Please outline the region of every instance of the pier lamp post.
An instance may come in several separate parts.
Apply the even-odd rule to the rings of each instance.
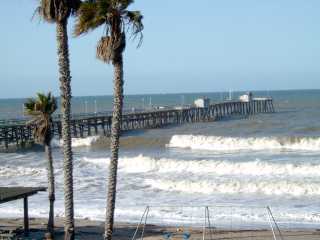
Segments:
[[[97,106],[97,102],[98,101],[94,100],[94,112],[96,115],[98,111]]]
[[[181,97],[181,105],[184,106],[185,104],[185,96],[183,94]]]
[[[83,102],[85,103],[85,114],[89,113],[88,112],[88,102],[87,101]]]
[[[22,117],[26,116],[25,115],[24,113],[25,109],[25,105],[23,103],[22,105]]]

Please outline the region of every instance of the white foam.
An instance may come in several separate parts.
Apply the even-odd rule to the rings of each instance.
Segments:
[[[249,150],[280,150],[284,149],[291,150],[301,150],[320,151],[320,138],[307,138],[309,137],[299,138],[292,137],[284,138],[268,137],[252,138],[247,138],[225,137],[217,136],[188,135],[174,135],[167,146],[177,148],[186,148],[202,150],[226,151]]]
[[[226,180],[222,182],[216,181],[202,180],[198,180],[194,181],[190,180],[175,181],[171,180],[162,180],[146,179],[145,183],[151,186],[152,188],[167,191],[174,191],[187,193],[191,194],[195,193],[208,194],[252,194],[261,193],[267,195],[289,195],[298,197],[299,196],[311,196],[320,195],[320,184],[315,182],[311,183],[306,183],[302,181],[292,181],[278,180],[274,181],[254,180],[245,181],[234,179]]]
[[[83,156],[82,161],[96,165],[103,167],[107,167],[109,165],[110,159],[111,158],[94,158],[84,157]]]
[[[203,173],[213,174],[218,176],[227,175],[237,175],[260,176],[279,176],[283,177],[285,176],[302,177],[307,176],[320,177],[320,165],[305,163],[298,164],[288,163],[274,163],[260,160],[241,162],[234,162],[223,160],[186,160],[162,158],[159,159],[141,155],[134,157],[124,157],[119,159],[119,169],[126,172],[143,172],[180,173],[184,173],[205,174]],[[83,161],[103,167],[107,167],[110,160],[109,158],[92,158],[84,157]]]
[[[145,205],[159,205],[163,204],[180,205],[191,203],[195,205],[215,204],[217,202],[253,204],[277,206],[275,213],[281,217],[281,221],[293,221],[320,224],[319,208],[316,202],[320,194],[320,164],[312,164],[315,159],[308,156],[295,158],[294,162],[256,160],[246,161],[255,158],[257,154],[240,156],[238,161],[222,160],[229,156],[223,153],[220,157],[216,155],[212,158],[201,155],[205,160],[190,159],[182,154],[176,158],[171,155],[162,158],[143,155],[120,157],[119,162],[118,200],[116,215],[120,221],[134,222],[140,220]],[[86,153],[79,152],[75,157],[74,179],[75,185],[75,217],[103,220],[105,216],[105,185],[107,170],[110,159],[106,157],[104,152]],[[33,156],[24,154],[13,159],[16,156],[1,155],[0,182],[5,186],[14,186],[19,184],[37,186],[45,186],[47,180],[45,167],[47,162],[43,160],[43,152],[38,152]],[[60,151],[55,148],[54,157],[56,174],[57,198],[55,205],[56,216],[63,217],[64,208],[63,201],[63,166]],[[47,193],[40,193],[30,200],[30,209],[36,209],[30,212],[31,217],[47,217],[48,212]],[[155,223],[162,221],[187,222],[191,219],[184,213],[175,218],[175,213],[152,210],[151,215]],[[254,222],[267,220],[253,211],[248,210],[245,214],[232,212],[232,223],[252,220]],[[3,207],[0,206],[0,216],[7,216],[18,217],[23,213],[23,209],[15,201]],[[230,209],[222,210],[218,212],[215,210],[215,220],[220,223],[225,222],[230,223]],[[271,154],[267,158],[278,159],[276,155]],[[201,214],[198,219],[203,220]],[[19,212],[15,211],[18,205]]]
[[[21,167],[22,166],[14,167],[5,166],[1,167],[0,165],[0,177],[8,177],[27,176],[38,176],[42,175],[46,173],[46,170],[43,168],[39,168]]]
[[[92,137],[80,138],[72,138],[72,147],[89,147],[96,142],[99,138],[99,136],[90,136]],[[60,147],[63,145],[63,141],[61,138],[60,140],[56,139],[52,139],[51,144],[54,147]]]
[[[231,205],[227,207],[215,206],[209,206],[209,211],[214,214],[211,215],[211,220],[216,226],[228,228],[232,222],[234,229],[248,226],[252,228],[265,228],[269,229],[268,215],[264,207],[259,208],[255,207],[236,205]],[[164,207],[166,206],[156,207],[150,206],[148,214],[148,224],[173,225],[181,224],[185,226],[202,226],[203,222],[203,217],[204,207],[189,207],[178,205],[179,206]],[[300,228],[302,224],[316,224],[318,225],[320,221],[320,215],[316,213],[307,213],[303,211],[290,211],[281,212],[273,211],[278,223],[287,222],[292,224],[297,223]],[[118,206],[115,210],[115,215],[116,221],[122,222],[139,223],[146,206],[128,206]],[[86,206],[82,205],[75,206],[75,218],[104,221],[105,217],[105,205],[92,205],[86,204]],[[4,206],[0,206],[0,216],[8,218],[15,218],[23,215],[23,208],[9,203]],[[29,216],[35,218],[47,218],[48,214],[48,203],[30,207]],[[55,205],[55,217],[64,217],[64,210],[63,205],[59,206]],[[309,227],[314,227],[313,225]]]

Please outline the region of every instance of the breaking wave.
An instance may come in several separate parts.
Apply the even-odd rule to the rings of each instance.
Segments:
[[[298,181],[274,180],[276,181],[256,180],[246,181],[234,179],[226,180],[222,182],[217,181],[213,180],[199,180],[195,181],[189,180],[180,180],[176,181],[170,180],[162,180],[146,179],[145,183],[151,187],[151,188],[166,191],[174,191],[192,194],[194,193],[207,194],[254,194],[277,195],[286,195],[298,197],[299,196],[316,196],[320,195],[320,184],[315,182],[307,183],[302,181]]]
[[[22,166],[15,167],[4,166],[0,167],[0,177],[8,177],[27,176],[38,176],[42,175],[46,173],[46,170],[43,168],[39,168],[21,167]]]
[[[79,138],[72,138],[72,147],[87,147],[91,146],[96,142],[97,142],[100,137],[98,136],[91,136],[93,137]],[[51,145],[54,147],[61,147],[63,144],[63,140],[61,139],[62,140],[57,139],[53,139],[51,142]]]
[[[141,155],[134,157],[124,157],[119,160],[119,169],[126,172],[152,172],[150,171],[159,172],[188,173],[200,174],[204,173],[213,174],[218,176],[225,175],[238,175],[261,176],[287,176],[302,177],[307,176],[320,177],[320,165],[316,164],[304,163],[295,164],[291,163],[275,163],[259,160],[243,162],[237,162],[213,160],[187,160],[162,158],[158,159]],[[84,157],[82,160],[88,163],[94,164],[106,168],[110,160],[109,158],[90,158]]]
[[[123,136],[120,140],[120,146],[127,149],[141,147],[145,148],[146,147],[164,147],[165,145],[169,140],[170,139],[162,138],[154,138],[139,136]],[[106,136],[100,136],[102,135],[98,136],[94,136],[82,138],[72,138],[72,146],[75,147],[95,147],[99,148],[99,147],[103,148],[111,146],[110,145],[110,138]],[[63,141],[58,139],[53,139],[51,143],[53,147],[61,147],[63,143]]]
[[[278,138],[276,137],[246,138],[226,137],[216,136],[188,135],[174,135],[167,146],[175,148],[186,148],[202,150],[226,151],[249,150],[299,150],[320,151],[320,138],[302,137],[292,137]]]

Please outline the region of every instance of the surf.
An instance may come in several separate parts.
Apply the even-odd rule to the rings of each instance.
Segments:
[[[284,137],[280,138],[276,137],[250,137],[246,138],[238,137],[207,136],[202,135],[173,135],[167,147],[174,148],[186,148],[198,150],[225,151],[253,150],[295,150],[316,151],[320,151],[320,138],[304,137]]]

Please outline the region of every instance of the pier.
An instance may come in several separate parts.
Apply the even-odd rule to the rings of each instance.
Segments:
[[[272,98],[255,98],[249,101],[228,101],[209,105],[208,107],[188,107],[179,109],[169,108],[171,109],[156,110],[133,113],[127,113],[123,114],[121,127],[123,131],[127,131],[141,129],[148,129],[166,127],[164,126],[209,121],[216,121],[224,118],[238,115],[244,117],[255,114],[262,113],[270,113],[274,112],[274,108]],[[111,129],[112,115],[101,116],[92,114],[81,117],[74,117],[71,121],[71,133],[73,138],[82,138],[97,135],[102,135],[109,136]],[[32,126],[28,126],[24,120],[7,122],[3,121],[0,124],[0,148],[8,149],[10,145],[23,146],[27,143],[33,141]],[[61,123],[58,119],[53,121],[52,130],[55,137],[61,138]]]

